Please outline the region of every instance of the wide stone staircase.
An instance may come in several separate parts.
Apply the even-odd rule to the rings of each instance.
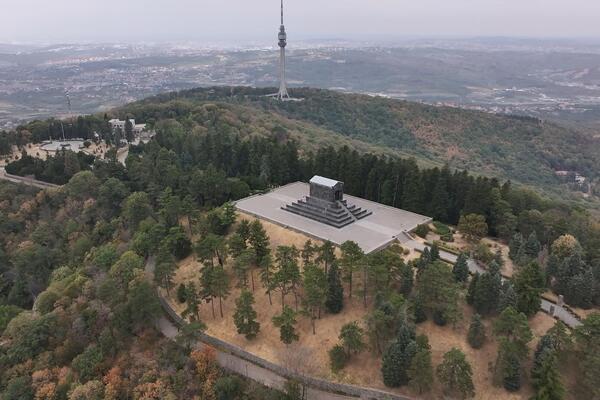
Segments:
[[[345,200],[331,203],[318,199],[310,197],[305,198],[281,208],[286,211],[329,225],[338,228],[344,227],[356,221],[366,217],[372,214],[372,212],[353,205],[348,205]]]

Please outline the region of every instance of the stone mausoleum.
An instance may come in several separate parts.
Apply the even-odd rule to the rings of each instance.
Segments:
[[[281,209],[337,228],[342,228],[372,214],[369,210],[363,209],[347,202],[344,198],[344,184],[342,182],[319,176],[314,176],[309,183],[310,187],[309,196],[286,205]]]

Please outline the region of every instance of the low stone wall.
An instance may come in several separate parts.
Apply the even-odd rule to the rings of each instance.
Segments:
[[[379,400],[412,400],[408,397],[394,394],[374,389],[365,388],[357,386],[336,383],[300,374],[261,358],[244,350],[239,347],[223,341],[219,339],[203,333],[200,336],[200,342],[215,348],[234,357],[233,359],[228,357],[223,367],[254,380],[255,378],[247,369],[235,362],[235,357],[252,365],[256,366],[287,380],[294,380],[302,384],[308,389],[313,389],[341,396],[338,398],[353,398]],[[163,309],[171,321],[179,327],[188,323],[177,314],[163,297],[159,295],[159,299]]]

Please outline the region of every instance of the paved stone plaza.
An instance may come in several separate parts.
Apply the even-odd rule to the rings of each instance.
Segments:
[[[298,182],[275,189],[267,194],[254,196],[236,202],[237,210],[254,216],[303,233],[315,238],[327,240],[339,245],[348,240],[353,240],[367,253],[386,247],[394,241],[407,242],[411,239],[403,233],[413,231],[418,225],[430,222],[431,218],[403,210],[387,206],[352,196],[344,195],[348,202],[354,204],[358,207],[372,211],[371,215],[342,228],[336,228],[286,211],[281,208],[289,204],[309,195],[309,184]]]

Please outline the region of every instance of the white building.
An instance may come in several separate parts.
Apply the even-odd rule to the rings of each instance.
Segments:
[[[125,130],[126,120],[114,119],[110,119],[109,124],[114,134],[117,129],[120,129],[123,133]],[[142,135],[142,134],[146,129],[146,124],[136,124],[134,119],[128,119],[131,123],[133,130],[133,134],[138,137]]]

